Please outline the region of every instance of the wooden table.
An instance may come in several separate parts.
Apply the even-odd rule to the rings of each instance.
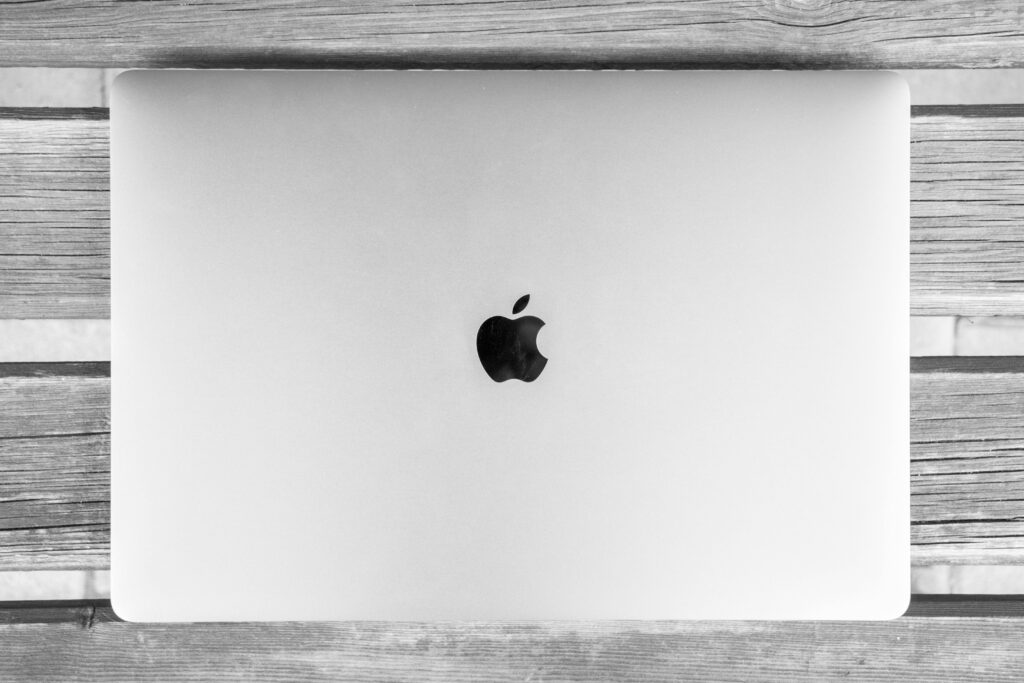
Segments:
[[[367,1],[225,2],[218,3],[16,0],[0,4],[0,66],[94,66],[351,67],[355,66],[871,68],[1024,67],[1024,11],[1016,0],[980,3],[933,0],[609,1],[517,0],[434,2]],[[1018,680],[1024,677],[1024,597],[917,596],[903,619],[885,623],[815,622],[298,623],[225,625],[135,625],[118,622],[105,602],[0,603],[0,679],[303,680],[727,680],[772,679]],[[1024,106],[916,107],[912,127],[912,313],[920,315],[1024,315]],[[911,358],[912,560],[919,564],[1024,562],[1024,358]],[[101,318],[109,316],[108,122],[106,109],[0,109],[0,318]],[[0,571],[107,567],[109,540],[109,363],[7,363],[0,370]]]

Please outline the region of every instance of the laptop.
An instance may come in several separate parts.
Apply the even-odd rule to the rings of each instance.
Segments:
[[[908,405],[909,99],[905,82],[889,73],[222,71],[131,71],[117,78],[112,101],[112,605],[129,621],[669,619],[883,619],[902,615],[909,601],[909,409]]]

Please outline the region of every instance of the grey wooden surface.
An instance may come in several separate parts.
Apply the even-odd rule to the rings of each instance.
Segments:
[[[109,318],[109,127],[106,110],[30,109],[0,109],[0,318]]]
[[[82,568],[108,565],[110,492],[109,478],[110,424],[109,363],[11,364],[0,364],[0,486],[0,570],[21,569]]]
[[[409,3],[402,0],[189,3],[98,0],[17,0],[0,4],[0,65],[61,66],[582,66],[798,68],[993,67],[1024,66],[1024,15],[1017,0],[976,3],[942,0],[847,2],[836,0],[656,0],[649,2],[514,0]],[[885,623],[641,622],[470,624],[335,623],[136,625],[117,622],[106,604],[0,604],[0,680],[754,680],[1019,680],[1024,666],[1024,601],[1005,598],[915,599],[906,618]],[[981,315],[1024,314],[1023,255],[1015,232],[1024,212],[1024,107],[916,109],[913,130],[912,298],[916,313]],[[108,317],[109,233],[106,111],[0,111],[0,318]],[[1020,562],[1024,548],[1024,514],[1020,513],[1024,418],[1024,359],[915,360],[913,377],[913,549],[915,561]],[[0,365],[0,568],[105,567],[109,533],[109,368],[108,364]]]
[[[912,313],[924,315],[1024,315],[1024,187],[1024,104],[962,107],[951,106],[915,107],[912,129],[911,162],[912,219],[911,266]]]
[[[145,625],[118,622],[105,602],[0,606],[0,680],[315,681],[808,681],[841,680],[864,681],[1019,681],[1024,667],[1024,608],[1021,597],[932,599],[918,597],[905,617],[889,622],[598,622],[425,623],[367,622],[235,624]]]
[[[911,422],[912,556],[915,563],[1024,564],[1024,357],[995,359],[977,358],[914,359],[911,377]],[[0,509],[0,569],[104,568],[109,563],[109,363],[0,365]]]
[[[0,65],[67,66],[247,66],[529,66],[651,66],[849,68],[1003,67],[1024,65],[1024,27],[1019,1],[881,0],[855,2],[839,0],[587,0],[460,0],[417,2],[402,0],[297,0],[290,2],[121,2],[117,0],[16,0],[0,4]]]
[[[927,315],[1024,315],[1024,197],[1024,105],[959,107],[915,107],[912,134],[911,278],[912,313]],[[108,127],[105,110],[0,109],[0,304],[0,318],[109,317],[109,206]]]

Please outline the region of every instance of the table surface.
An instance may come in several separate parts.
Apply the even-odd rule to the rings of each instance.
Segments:
[[[522,0],[434,2],[227,2],[207,3],[26,0],[0,4],[0,65],[67,66],[461,67],[876,68],[1010,67],[1024,65],[1024,15],[1018,2],[824,0],[593,2]],[[0,603],[0,678],[51,680],[149,679],[154,680],[581,680],[778,679],[1016,680],[1024,666],[1020,637],[1024,608],[1019,597],[916,597],[904,618],[882,623],[827,622],[371,623],[141,626],[119,622],[105,602]],[[914,108],[912,128],[911,311],[919,315],[1024,315],[1024,105]],[[912,538],[915,563],[1007,564],[1024,562],[1024,358],[942,358],[911,359]],[[1,109],[0,131],[0,318],[100,318],[109,316],[108,122],[106,110]],[[7,363],[0,370],[0,569],[105,568],[109,541],[109,363]]]
[[[1018,0],[967,1],[963,0],[672,0],[470,0],[411,2],[407,0],[326,0],[191,2],[122,2],[118,0],[17,0],[0,4],[0,64],[42,66],[130,66],[315,67],[560,67],[775,68],[874,68],[1007,67],[1024,65],[1024,36]]]

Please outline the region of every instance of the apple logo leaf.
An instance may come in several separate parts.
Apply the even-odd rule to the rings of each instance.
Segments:
[[[514,305],[512,311],[513,315],[517,314],[524,310],[529,303],[530,295],[526,294],[517,300]]]

